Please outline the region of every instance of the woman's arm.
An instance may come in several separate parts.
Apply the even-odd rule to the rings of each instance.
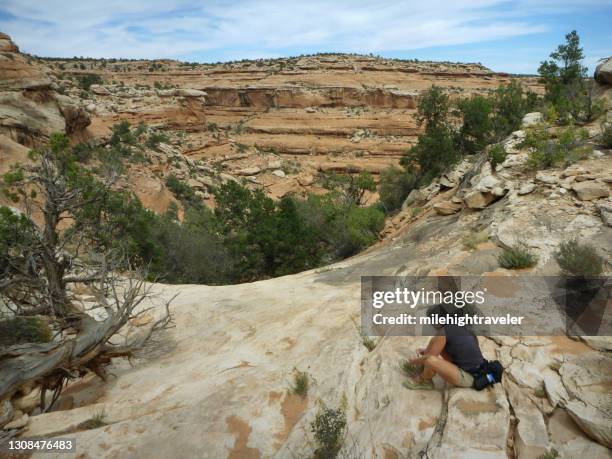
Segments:
[[[421,356],[411,360],[410,362],[414,364],[417,363],[421,363],[425,357],[430,356],[436,356],[440,355],[444,348],[446,344],[446,336],[444,335],[432,337],[427,347],[421,352]]]

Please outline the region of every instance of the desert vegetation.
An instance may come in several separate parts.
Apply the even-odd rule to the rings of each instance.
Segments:
[[[375,241],[384,223],[384,214],[377,206],[362,206],[363,194],[374,189],[374,181],[368,173],[355,176],[334,174],[327,177],[326,186],[330,191],[323,196],[310,195],[305,198],[290,195],[276,202],[258,189],[252,190],[237,181],[228,181],[211,190],[217,203],[214,211],[208,209],[190,186],[170,173],[164,182],[185,210],[181,219],[177,207],[171,205],[165,214],[159,215],[145,208],[135,195],[129,193],[114,191],[109,184],[106,194],[106,204],[116,224],[115,233],[107,237],[106,244],[121,251],[134,266],[147,267],[147,278],[174,283],[202,283],[215,284],[239,282],[294,273],[355,254]],[[168,140],[166,136],[141,126],[133,128],[125,121],[112,127],[108,148],[98,145],[81,144],[70,148],[63,137],[57,136],[48,148],[54,158],[57,143],[62,141],[62,155],[70,158],[71,164],[81,172],[90,171],[91,180],[120,176],[125,169],[124,161],[131,162],[147,148],[154,148]],[[21,179],[18,171],[5,176],[6,183]]]
[[[381,200],[386,210],[391,211],[398,209],[413,188],[427,185],[435,178],[450,170],[462,157],[482,152],[490,144],[498,141],[519,128],[524,114],[533,109],[537,101],[535,94],[525,90],[519,81],[514,80],[506,85],[502,85],[489,96],[475,96],[452,103],[448,95],[435,85],[423,94],[419,102],[415,117],[418,125],[424,127],[424,132],[418,136],[417,144],[409,150],[400,162],[403,169],[391,168],[381,175]],[[501,145],[494,145],[489,151],[489,157],[493,167],[504,161],[505,153]]]
[[[340,404],[339,408],[331,408],[320,402],[318,411],[313,422],[311,424],[311,429],[317,446],[314,452],[315,459],[331,459],[336,458],[344,442],[347,422],[346,415],[346,402]]]
[[[560,268],[560,275],[568,277],[590,278],[600,276],[603,271],[603,260],[594,247],[590,244],[581,242],[577,239],[572,239],[567,241],[562,242],[554,255],[557,262]]]
[[[310,383],[310,379],[308,373],[304,371],[301,371],[294,367],[293,378],[293,382],[290,389],[290,392],[295,395],[298,395],[303,398],[307,396],[309,388]]]
[[[446,172],[464,156],[479,153],[486,150],[493,170],[506,159],[506,153],[500,142],[510,133],[519,129],[524,115],[531,111],[538,110],[545,114],[546,120],[529,127],[522,146],[530,149],[529,165],[535,169],[543,169],[559,165],[568,165],[586,156],[592,149],[588,144],[588,132],[578,125],[597,119],[604,111],[600,101],[593,102],[590,92],[591,81],[586,78],[586,68],[582,66],[583,52],[578,34],[573,31],[566,35],[566,42],[550,55],[551,59],[542,63],[539,69],[540,80],[545,86],[545,94],[542,98],[523,88],[518,79],[500,86],[487,96],[477,95],[452,103],[449,97],[439,87],[433,86],[421,96],[415,116],[418,125],[424,127],[424,132],[418,136],[418,143],[408,151],[401,161],[403,169],[391,168],[381,175],[380,195],[384,210],[391,211],[398,209],[413,188],[427,185],[434,178]],[[600,140],[604,146],[611,145],[612,127],[602,123]]]
[[[118,210],[140,205],[131,198],[111,189],[111,178],[97,177],[78,162],[64,135],[52,135],[49,144],[30,153],[31,164],[17,165],[2,177],[1,187],[4,195],[22,207],[23,211],[0,207],[0,300],[1,308],[0,327],[8,330],[8,340],[14,343],[23,343],[9,354],[4,354],[0,377],[0,398],[10,397],[25,384],[37,383],[41,385],[41,411],[54,404],[67,381],[91,371],[104,379],[106,375],[105,367],[116,357],[126,357],[145,343],[153,333],[167,326],[171,318],[167,302],[161,316],[140,332],[122,340],[117,335],[126,324],[146,312],[142,305],[143,301],[153,299],[150,290],[144,283],[145,274],[133,266],[128,253],[129,245],[123,236],[130,231],[131,212],[124,214]],[[76,291],[77,287],[95,299],[95,303],[86,305]],[[41,215],[41,226],[34,223],[34,215]],[[48,390],[53,394],[49,406],[45,397]]]
[[[588,133],[585,128],[578,128],[573,125],[558,128],[553,131],[548,127],[542,124],[527,128],[526,137],[522,145],[530,149],[528,164],[535,169],[544,169],[560,165],[567,166],[576,161],[585,157],[592,151],[592,147],[587,143]]]
[[[507,269],[521,269],[533,267],[537,264],[538,259],[536,254],[520,241],[518,244],[505,248],[498,258],[500,266]]]
[[[575,30],[567,34],[565,43],[560,45],[550,55],[550,59],[542,62],[538,70],[542,82],[545,86],[544,107],[549,110],[553,110],[560,122],[567,123],[572,122],[591,121],[601,115],[603,108],[599,102],[594,102],[590,95],[592,81],[586,80],[587,68],[581,64],[584,57],[583,48],[580,47],[580,38]]]

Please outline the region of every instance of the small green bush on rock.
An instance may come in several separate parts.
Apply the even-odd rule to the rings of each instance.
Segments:
[[[492,170],[495,171],[497,165],[502,164],[505,160],[507,156],[507,153],[504,148],[501,144],[495,144],[489,151],[488,155]]]
[[[87,91],[90,89],[91,85],[98,84],[103,84],[103,81],[99,75],[95,74],[87,74],[80,77],[79,78],[79,87],[84,90]]]
[[[555,259],[560,267],[561,275],[569,277],[598,277],[603,271],[603,259],[597,253],[594,247],[587,243],[581,243],[576,239],[572,239],[561,243],[558,250],[555,253]]]
[[[600,141],[603,146],[608,149],[612,148],[612,124],[602,124],[601,127]]]
[[[311,428],[318,446],[314,453],[315,459],[331,459],[336,458],[342,445],[347,422],[345,409],[341,407],[334,409],[322,406],[316,415],[315,419],[311,424]]]
[[[393,212],[401,207],[405,199],[416,184],[416,177],[412,174],[398,167],[390,166],[381,172],[380,183],[380,191],[379,189],[380,200],[386,212]]]
[[[521,146],[531,148],[528,160],[528,164],[535,169],[543,169],[552,167],[561,164],[566,166],[586,156],[593,149],[587,144],[588,134],[585,128],[580,128],[570,125],[558,131],[555,139],[547,127],[542,125],[538,125],[527,130],[526,138]]]
[[[309,378],[308,373],[304,371],[300,371],[296,368],[294,371],[294,381],[291,388],[291,393],[298,395],[304,398],[307,396],[309,388]]]
[[[518,245],[504,249],[504,251],[499,255],[498,260],[500,266],[506,269],[520,269],[532,267],[536,265],[538,260],[537,256],[532,252],[523,244],[518,244]]]

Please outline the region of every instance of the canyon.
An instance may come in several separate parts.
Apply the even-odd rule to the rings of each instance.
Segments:
[[[434,390],[416,391],[405,389],[399,362],[427,343],[427,337],[363,337],[359,329],[361,275],[418,276],[479,276],[558,275],[554,251],[569,235],[589,241],[604,258],[608,276],[612,257],[612,152],[598,145],[599,124],[585,126],[595,151],[575,164],[537,172],[527,167],[528,151],[520,145],[534,116],[526,116],[522,128],[503,141],[509,156],[494,169],[482,157],[467,157],[446,174],[414,192],[388,221],[379,242],[361,254],[331,265],[293,275],[238,285],[152,285],[160,298],[171,299],[175,327],[163,331],[131,360],[114,361],[107,382],[90,374],[68,386],[51,412],[38,414],[39,389],[27,388],[8,404],[19,408],[3,430],[22,437],[75,438],[78,446],[72,455],[39,453],[33,457],[119,458],[128,457],[288,458],[312,457],[316,447],[310,425],[322,407],[345,407],[347,432],[339,458],[609,458],[612,442],[610,388],[612,338],[558,336],[478,337],[486,358],[499,360],[507,370],[502,383],[483,391],[449,387],[436,377]],[[136,193],[147,207],[162,213],[176,200],[164,182],[170,173],[189,183],[206,204],[215,206],[209,188],[226,180],[242,180],[276,198],[292,193],[325,192],[318,179],[324,172],[370,172],[376,177],[388,165],[395,165],[421,132],[413,117],[421,93],[435,83],[454,98],[488,92],[511,80],[480,65],[389,60],[376,57],[334,54],[220,64],[193,64],[174,61],[42,60],[21,53],[7,35],[0,35],[0,174],[14,162],[26,162],[28,149],[41,145],[54,130],[67,133],[74,142],[108,142],[112,126],[125,119],[135,126],[142,122],[168,136],[158,147],[144,149],[145,161],[128,165],[119,185]],[[535,267],[512,271],[499,266],[498,254],[521,241],[539,255]],[[310,382],[306,395],[291,390],[295,371],[306,372]],[[596,88],[610,115],[612,88],[605,80]],[[129,325],[136,330],[154,321],[161,311],[152,309],[146,319]],[[84,91],[78,79],[95,74],[102,79]],[[524,85],[541,94],[542,88],[535,78],[523,77]]]

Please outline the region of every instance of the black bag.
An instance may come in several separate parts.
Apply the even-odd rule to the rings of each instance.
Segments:
[[[494,361],[489,361],[485,360],[473,373],[474,379],[473,388],[479,391],[496,383],[501,382],[504,369],[500,362],[496,360]]]

